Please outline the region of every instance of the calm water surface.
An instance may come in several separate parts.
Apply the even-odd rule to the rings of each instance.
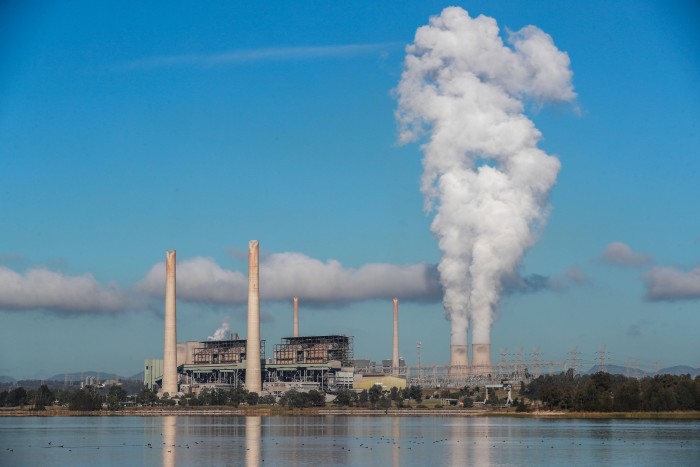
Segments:
[[[0,418],[0,466],[63,466],[127,465],[200,466],[218,465],[273,466],[370,466],[517,465],[543,466],[582,465],[674,465],[687,466],[700,465],[700,421],[582,420],[553,420],[508,418],[425,416],[371,416],[246,417],[238,416],[165,416],[161,417],[46,417]]]

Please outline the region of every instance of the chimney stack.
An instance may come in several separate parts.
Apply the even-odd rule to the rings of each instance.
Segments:
[[[395,376],[399,374],[399,342],[398,313],[398,298],[395,297],[393,300],[393,343],[392,366],[392,372]]]
[[[178,392],[177,357],[176,316],[176,250],[168,250],[166,253],[166,274],[165,307],[164,342],[163,365],[162,392],[168,393],[171,398]]]
[[[299,316],[298,301],[298,297],[295,296],[293,299],[293,337],[298,337],[299,335]]]
[[[248,305],[247,332],[246,357],[246,366],[245,387],[250,392],[255,392],[259,394],[262,390],[261,360],[260,349],[260,317],[259,294],[259,245],[257,240],[250,240],[249,245]]]

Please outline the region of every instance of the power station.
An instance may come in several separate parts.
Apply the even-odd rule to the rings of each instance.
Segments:
[[[293,309],[292,336],[283,338],[281,343],[275,344],[270,359],[266,354],[266,341],[261,339],[260,320],[259,246],[258,240],[250,240],[248,255],[248,306],[246,339],[240,339],[236,333],[223,340],[177,342],[176,325],[176,253],[173,249],[166,252],[164,345],[162,359],[145,360],[144,381],[148,387],[159,387],[159,394],[197,393],[204,388],[243,387],[252,392],[279,395],[289,389],[334,391],[341,388],[356,389],[375,384],[404,386],[409,385],[461,387],[465,384],[491,382],[516,375],[523,381],[530,376],[524,364],[514,365],[501,363],[495,367],[491,365],[490,344],[472,344],[472,363],[470,365],[466,345],[450,345],[450,365],[410,368],[399,355],[399,298],[393,297],[392,358],[379,365],[368,360],[354,360],[353,337],[342,334],[299,336],[299,296],[292,297]]]

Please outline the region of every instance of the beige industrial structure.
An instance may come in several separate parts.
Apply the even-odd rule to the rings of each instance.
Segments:
[[[399,338],[398,315],[398,299],[396,296],[393,300],[393,342],[392,365],[392,373],[395,377],[399,372]]]
[[[175,250],[168,250],[166,253],[166,275],[165,298],[164,341],[163,364],[162,393],[167,393],[172,396],[178,392],[177,353],[176,320],[176,254]]]
[[[293,337],[298,337],[299,335],[299,301],[297,296],[296,295],[293,299]]]
[[[260,393],[262,389],[261,359],[260,350],[260,309],[259,302],[260,298],[259,291],[259,244],[257,240],[251,240],[249,243],[249,249],[248,300],[247,333],[246,367],[245,382],[246,389],[251,392]]]
[[[450,374],[455,375],[466,375],[469,369],[467,345],[451,345],[450,370]]]
[[[487,373],[491,372],[490,348],[490,344],[472,344],[472,371],[479,373]]]

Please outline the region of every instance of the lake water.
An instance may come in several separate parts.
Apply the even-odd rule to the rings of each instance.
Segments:
[[[266,416],[50,417],[0,418],[0,466],[61,466],[130,465],[199,466],[221,465],[242,466],[382,466],[519,465],[537,466],[588,465],[635,466],[644,465],[685,466],[700,465],[700,421],[594,420],[568,420],[521,418],[422,416]]]

